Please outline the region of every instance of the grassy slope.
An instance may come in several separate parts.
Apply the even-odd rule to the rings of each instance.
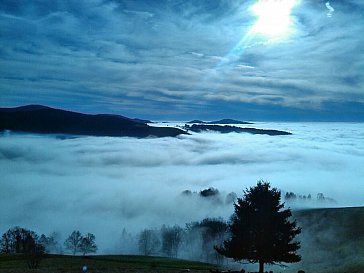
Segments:
[[[175,259],[171,259],[160,257],[152,257],[125,255],[110,255],[90,256],[84,257],[80,256],[48,255],[41,261],[39,269],[32,271],[28,270],[27,263],[28,258],[24,255],[8,255],[2,254],[0,257],[0,272],[13,273],[36,272],[43,273],[47,272],[58,273],[71,273],[82,272],[81,267],[86,264],[89,269],[87,272],[99,273],[134,272],[180,272],[184,269],[190,269],[190,272],[208,272],[208,269],[214,268],[214,266],[209,264]]]
[[[302,261],[298,266],[310,272],[328,272],[332,273],[339,272],[348,272],[352,273],[359,272],[364,272],[364,207],[359,207],[355,208],[345,208],[317,209],[303,210],[295,212],[294,215],[302,229],[302,250],[301,248]]]

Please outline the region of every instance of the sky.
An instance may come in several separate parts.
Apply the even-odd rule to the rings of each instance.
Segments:
[[[1,0],[0,8],[0,105],[5,107],[29,104],[40,104],[89,113],[116,113],[131,117],[145,118],[157,120],[175,120],[233,118],[252,120],[263,120],[364,121],[364,38],[362,34],[364,22],[364,2],[360,0],[258,0],[251,1],[239,0],[162,0],[158,1],[140,0],[30,0]]]
[[[100,137],[58,138],[51,135],[17,134],[3,135],[0,142],[0,171],[1,175],[0,208],[0,234],[14,226],[26,227],[40,234],[61,233],[60,243],[74,230],[80,230],[82,234],[89,232],[95,233],[100,253],[115,253],[123,228],[135,235],[144,228],[160,228],[163,224],[184,226],[192,221],[200,221],[206,217],[222,217],[227,220],[233,212],[233,205],[224,203],[227,193],[234,192],[241,198],[245,189],[264,179],[283,192],[293,192],[298,195],[311,195],[314,201],[319,192],[337,201],[333,203],[301,202],[297,204],[286,203],[286,207],[296,208],[321,207],[363,206],[364,199],[364,149],[362,142],[364,131],[361,123],[307,123],[291,122],[281,123],[258,123],[259,128],[273,128],[290,131],[293,135],[281,136],[255,135],[240,133],[221,134],[215,133],[195,133],[174,138],[148,138],[144,139],[111,137]],[[180,195],[185,190],[197,192],[210,187],[217,188],[221,194],[221,203]]]

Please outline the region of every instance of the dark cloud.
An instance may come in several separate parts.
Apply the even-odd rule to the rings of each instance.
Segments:
[[[328,103],[338,104],[345,111],[351,111],[346,105],[354,100],[361,105],[364,101],[362,90],[364,61],[362,49],[363,39],[359,34],[363,19],[360,12],[361,1],[329,1],[335,10],[331,18],[326,17],[327,9],[324,1],[301,1],[293,11],[295,31],[288,39],[274,42],[256,37],[246,39],[246,35],[255,19],[249,8],[255,1],[234,1],[230,0],[210,1],[60,1],[2,1],[0,5],[0,34],[2,38],[0,49],[0,87],[3,106],[30,103],[41,103],[76,110],[115,112],[145,117],[153,116],[159,119],[178,119],[193,115],[196,109],[201,109],[201,114],[214,115],[214,111],[201,106],[215,104],[222,108],[222,116],[245,115],[245,111],[231,112],[226,102],[240,103],[241,110],[247,103],[253,108],[258,105],[271,109],[277,106],[293,110],[292,115],[300,111],[301,118],[326,119],[321,114],[312,118],[311,111],[323,107]],[[350,118],[363,121],[364,114],[358,107]],[[286,117],[278,112],[274,114],[281,119]],[[271,117],[269,110],[263,117]],[[332,113],[338,120],[340,115]]]

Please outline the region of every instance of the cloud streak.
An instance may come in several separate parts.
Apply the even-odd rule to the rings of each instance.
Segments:
[[[330,18],[331,18],[333,13],[335,10],[331,5],[330,2],[326,2],[325,6],[326,6],[329,11],[327,14],[327,17]]]

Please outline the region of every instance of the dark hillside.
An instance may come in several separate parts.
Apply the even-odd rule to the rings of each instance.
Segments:
[[[233,133],[231,132],[240,133],[261,134],[273,136],[280,135],[291,135],[292,133],[284,131],[276,130],[265,129],[249,128],[243,128],[234,126],[226,125],[220,125],[200,124],[196,124],[188,125],[186,124],[184,128],[188,131],[197,132],[197,133],[204,132],[212,131],[222,133]]]
[[[364,207],[354,207],[350,208],[334,208],[302,210],[294,213],[299,225],[302,227],[302,250],[301,248],[302,261],[300,266],[310,272],[348,272],[353,273],[358,272],[364,272]]]
[[[103,114],[99,114],[93,115],[80,113],[57,109],[39,105],[29,105],[27,106],[12,108],[0,108],[0,130],[9,130],[23,132],[63,134],[102,136],[120,136],[139,137],[141,138],[150,136],[161,137],[169,136],[174,137],[181,134],[187,133],[177,128],[159,127],[152,127],[142,122],[117,115]]]

